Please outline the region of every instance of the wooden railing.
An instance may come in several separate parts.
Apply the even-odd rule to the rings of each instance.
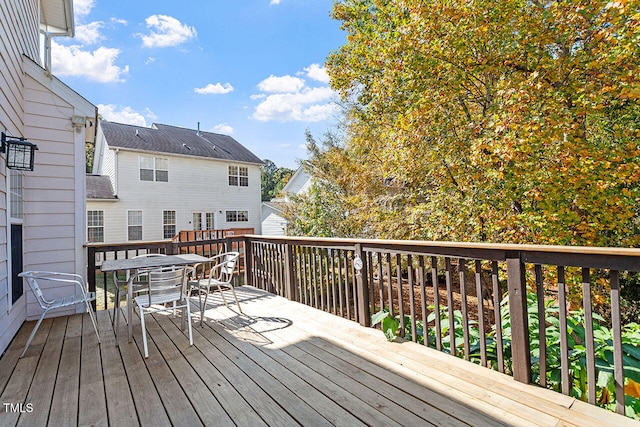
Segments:
[[[273,237],[247,235],[192,242],[157,242],[88,246],[88,282],[91,290],[108,285],[109,278],[99,270],[101,261],[110,258],[129,257],[148,252],[177,253],[191,252],[209,256],[232,247],[242,253],[236,284],[245,283],[371,327],[373,318],[398,319],[385,325],[387,332],[512,375],[518,381],[555,389],[565,394],[575,394],[576,382],[581,382],[584,392],[580,398],[594,404],[602,398],[597,384],[602,370],[612,371],[615,384],[615,411],[625,414],[625,377],[631,370],[640,373],[638,366],[629,366],[629,345],[623,343],[620,298],[621,280],[640,270],[640,250],[629,249],[464,243]],[[601,338],[603,327],[611,334],[605,354],[609,368],[596,356],[595,335]],[[580,369],[587,374],[577,378],[576,357],[582,358]],[[101,300],[99,309],[110,305]],[[625,286],[639,286],[629,281]]]
[[[397,320],[398,335],[512,375],[518,381],[538,384],[568,394],[578,381],[582,381],[584,389],[583,400],[596,404],[600,371],[611,368],[615,381],[615,405],[617,413],[625,413],[625,370],[638,370],[638,366],[630,366],[626,352],[638,352],[621,341],[620,278],[640,270],[640,250],[626,249],[521,245],[333,239],[289,238],[245,236],[247,283],[296,301],[371,326],[373,315]],[[611,351],[606,356],[611,367],[596,366],[595,333],[599,334],[604,330],[611,332]],[[584,348],[582,367],[587,375],[580,380],[575,369],[576,348]],[[557,335],[559,343],[550,342]]]
[[[86,244],[87,254],[87,285],[90,292],[96,292],[97,298],[93,305],[95,309],[102,310],[114,307],[113,295],[113,282],[110,274],[101,272],[100,267],[103,261],[109,259],[125,259],[150,253],[160,253],[170,255],[174,254],[193,253],[208,257],[227,251],[237,251],[241,253],[241,257],[236,267],[237,271],[234,281],[235,285],[244,283],[244,241],[242,237],[229,236],[225,238],[209,239],[202,239],[195,241],[188,241],[178,242],[170,240],[147,242],[134,242],[118,244]]]

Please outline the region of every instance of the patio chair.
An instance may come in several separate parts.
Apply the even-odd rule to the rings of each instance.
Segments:
[[[144,353],[144,357],[148,359],[148,350],[146,330],[144,315],[156,312],[174,310],[178,308],[182,308],[182,327],[184,331],[185,311],[188,324],[189,340],[190,345],[193,345],[193,341],[191,319],[191,314],[184,267],[166,270],[155,270],[139,273],[141,275],[146,275],[147,279],[146,294],[140,294],[134,298],[134,302],[138,306],[143,336]],[[164,305],[168,303],[173,303],[170,307]]]
[[[82,303],[85,303],[88,312],[94,328],[99,344],[100,342],[100,337],[98,332],[96,319],[92,308],[90,302],[95,300],[96,296],[95,292],[88,292],[83,278],[79,275],[74,274],[45,271],[27,271],[17,275],[25,279],[36,298],[43,311],[39,319],[33,329],[20,356],[21,359],[26,352],[42,321],[48,312],[55,309],[72,306]],[[39,283],[43,281],[63,283],[73,283],[79,288],[80,292],[75,294],[61,297],[51,300],[45,299]]]
[[[203,319],[209,293],[212,287],[217,287],[221,294],[225,306],[229,307],[226,299],[224,295],[224,290],[231,290],[239,311],[242,312],[238,299],[231,281],[233,277],[236,263],[239,256],[239,252],[227,252],[215,256],[209,259],[209,261],[196,265],[194,276],[189,282],[189,286],[198,290],[201,313],[200,320],[200,325],[203,326]],[[202,296],[204,292],[204,305],[202,302]]]
[[[113,274],[113,279],[115,287],[114,311],[114,315],[112,319],[112,325],[117,325],[119,305],[121,296],[120,291],[124,290],[126,295],[126,290],[127,280],[122,280],[118,277],[118,273],[116,270]],[[148,283],[147,276],[143,274],[144,270],[138,270],[139,276],[132,283],[132,293],[135,295],[145,290]],[[133,259],[140,258],[166,256],[165,254],[157,253],[147,253],[149,254],[144,254],[133,257]]]

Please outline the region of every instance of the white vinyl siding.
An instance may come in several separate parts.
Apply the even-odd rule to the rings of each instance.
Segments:
[[[247,187],[228,186],[228,170],[229,162],[192,156],[174,156],[166,154],[169,162],[170,176],[169,182],[159,184],[154,181],[139,181],[139,152],[121,149],[118,153],[112,177],[118,177],[114,189],[119,197],[113,201],[103,201],[87,200],[87,210],[104,210],[105,218],[105,243],[119,243],[128,241],[127,218],[127,211],[143,209],[143,240],[148,241],[164,239],[162,212],[171,209],[176,211],[176,231],[193,230],[198,224],[194,224],[194,213],[201,213],[200,229],[223,229],[241,226],[254,229],[256,233],[260,234],[260,173],[258,164],[247,164],[249,182]],[[225,210],[240,210],[249,212],[249,221],[240,223],[225,223]],[[164,157],[165,155],[155,154],[148,157]],[[102,170],[95,170],[95,174],[104,174]],[[113,148],[107,151],[115,152]]]

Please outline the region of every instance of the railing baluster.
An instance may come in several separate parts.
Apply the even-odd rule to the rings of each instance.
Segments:
[[[386,253],[386,262],[387,282],[387,286],[388,306],[390,317],[394,317],[393,289],[392,284],[392,280],[391,255],[390,253]]]
[[[480,344],[481,362],[481,366],[487,366],[486,337],[484,309],[484,303],[483,292],[484,294],[482,279],[482,266],[480,260],[475,260],[475,277],[477,301],[477,307],[479,327]]]
[[[418,271],[419,283],[421,295],[421,303],[423,330],[423,345],[427,346],[429,341],[428,326],[428,312],[426,295],[425,272],[425,263],[424,256],[420,254],[419,261],[419,267]]]
[[[407,254],[408,276],[408,287],[410,303],[410,317],[411,331],[412,341],[417,342],[416,329],[416,312],[415,307],[414,284],[414,273],[412,256]]]
[[[460,287],[461,305],[463,328],[464,356],[466,360],[470,360],[470,352],[469,329],[469,319],[468,302],[466,290],[466,259],[458,258],[458,263]]]
[[[539,263],[534,266],[535,274],[536,290],[537,296],[538,318],[539,340],[539,385],[546,388],[546,358],[547,354],[546,347],[546,340],[545,297],[543,280],[542,267]]]
[[[402,274],[401,255],[396,253],[396,271],[397,277],[398,301],[400,321],[400,336],[404,338],[405,332],[405,316],[403,300],[403,281]]]
[[[447,294],[447,302],[449,321],[450,354],[457,355],[457,352],[455,340],[455,330],[454,307],[454,301],[452,280],[451,261],[450,257],[445,257],[445,271]]]
[[[594,342],[594,334],[591,289],[590,269],[582,267],[582,281],[583,305],[585,316],[585,339],[587,366],[588,402],[592,404],[596,404],[596,382],[595,365]]]
[[[494,318],[496,334],[497,359],[498,369],[499,372],[504,373],[504,356],[503,351],[504,345],[502,332],[502,328],[501,309],[500,311],[502,297],[499,286],[498,267],[497,261],[492,261],[492,271],[493,303]]]
[[[614,373],[614,378],[616,390],[616,412],[625,416],[624,366],[623,354],[622,347],[622,331],[620,307],[620,289],[619,272],[615,270],[610,271],[611,302],[612,312],[611,314],[612,322]]]
[[[434,255],[431,258],[431,267],[432,283],[434,294],[434,310],[436,314],[435,317],[436,343],[436,349],[442,352],[442,330],[440,317],[441,309],[439,290],[439,283],[437,263],[437,259]]]
[[[569,352],[568,341],[566,295],[565,274],[565,270],[563,266],[557,266],[558,284],[560,336],[561,362],[561,384],[562,394],[569,395],[571,385],[569,381],[570,370],[568,352]]]

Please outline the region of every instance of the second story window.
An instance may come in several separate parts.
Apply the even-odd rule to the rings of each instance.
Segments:
[[[229,165],[229,186],[239,186],[248,187],[248,167],[237,166],[233,166]]]
[[[140,172],[140,181],[147,181],[168,182],[168,159],[164,158],[159,158],[147,156],[139,156]]]

